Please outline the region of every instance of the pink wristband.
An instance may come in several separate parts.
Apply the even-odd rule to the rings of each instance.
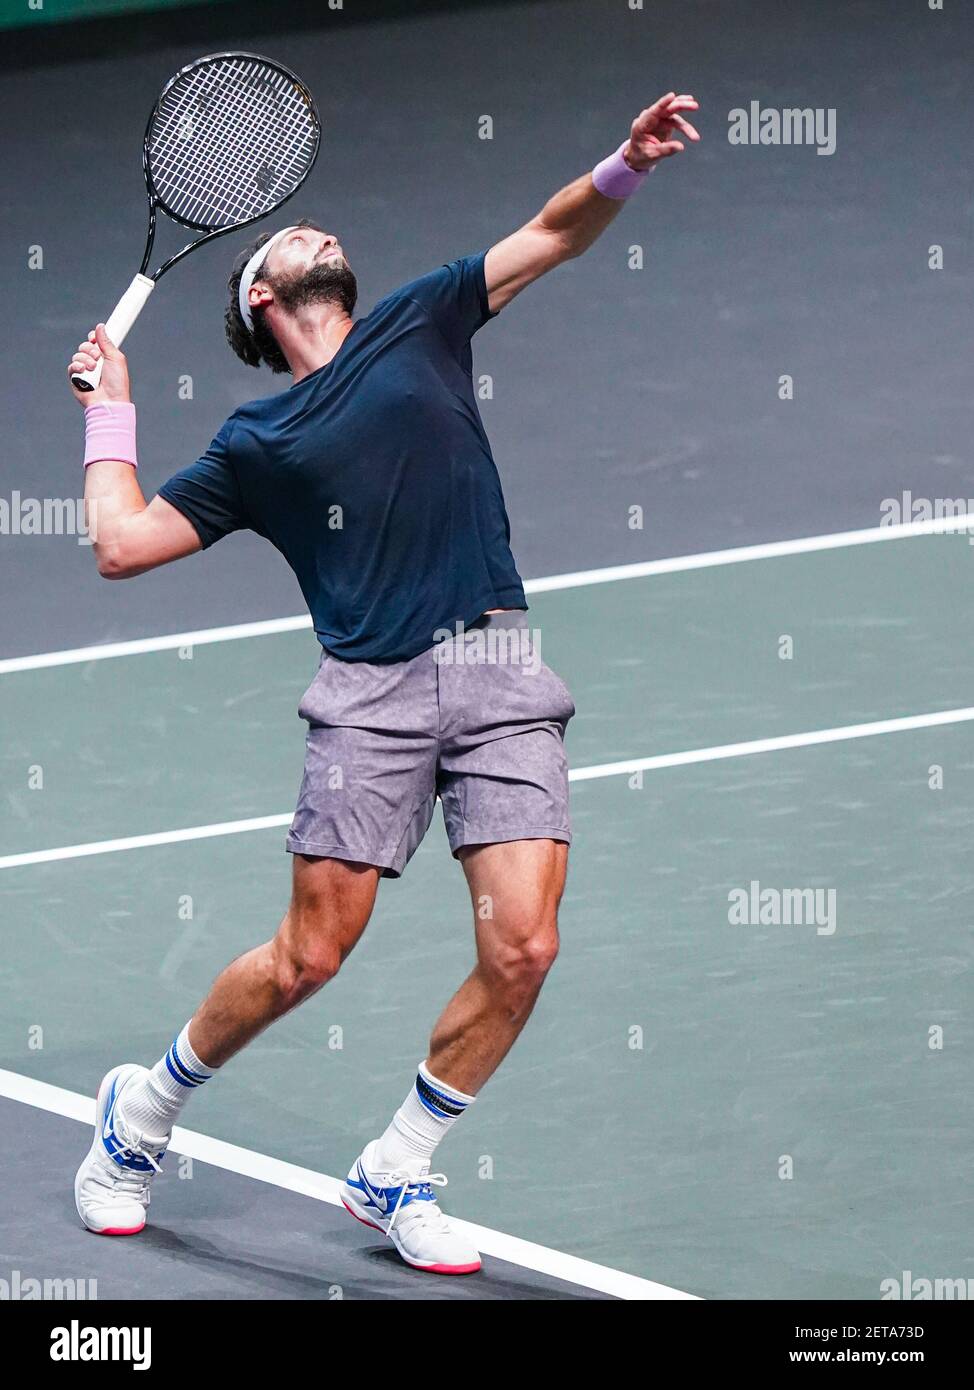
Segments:
[[[107,460],[123,461],[137,468],[136,441],[136,414],[134,404],[127,402],[107,402],[85,406],[85,447],[84,464],[85,468],[98,461]]]
[[[592,180],[595,187],[603,196],[619,200],[626,199],[640,187],[647,176],[655,167],[654,163],[644,170],[634,170],[626,162],[622,153],[629,141],[624,141],[617,151],[600,162],[592,172]]]

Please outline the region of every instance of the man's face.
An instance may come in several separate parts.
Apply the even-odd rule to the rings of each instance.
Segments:
[[[357,297],[357,283],[336,235],[301,226],[290,233],[276,244],[268,256],[261,281],[272,290],[274,301],[288,313],[306,305],[331,303],[339,305],[349,315],[353,312]]]
[[[305,271],[318,264],[347,264],[337,236],[309,227],[300,227],[291,232],[277,243],[269,255],[265,273],[275,277],[282,274],[289,275]]]

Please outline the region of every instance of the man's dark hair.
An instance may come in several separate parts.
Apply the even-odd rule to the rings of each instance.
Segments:
[[[239,306],[239,291],[242,274],[251,256],[263,245],[268,242],[273,234],[265,232],[235,258],[228,282],[229,300],[225,313],[225,329],[227,341],[234,352],[247,365],[259,367],[263,361],[275,374],[289,373],[290,367],[265,320],[265,309],[261,306],[251,308],[255,331],[251,334],[243,320]],[[294,225],[318,231],[322,230],[313,220],[304,218]],[[264,267],[262,263],[254,277],[257,281],[263,277]]]

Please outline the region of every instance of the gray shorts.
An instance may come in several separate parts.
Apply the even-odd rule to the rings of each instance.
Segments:
[[[571,842],[564,732],[576,709],[565,683],[540,660],[523,610],[486,615],[459,634],[407,661],[389,664],[346,662],[324,652],[316,676],[300,702],[299,714],[308,724],[304,778],[286,846],[291,853],[361,862],[381,867],[385,876],[398,877],[426,834],[439,796],[452,853],[465,845],[542,838]]]

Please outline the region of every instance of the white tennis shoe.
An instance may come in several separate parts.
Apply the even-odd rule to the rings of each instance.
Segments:
[[[339,1194],[346,1208],[356,1219],[388,1236],[405,1262],[415,1268],[442,1274],[463,1274],[477,1272],[481,1267],[480,1255],[469,1239],[457,1231],[440,1209],[433,1192],[433,1186],[446,1186],[447,1180],[444,1174],[430,1174],[428,1163],[415,1174],[400,1171],[383,1171],[374,1166],[375,1140],[366,1147],[349,1174]]]
[[[126,1086],[136,1079],[146,1075],[148,1069],[135,1064],[123,1064],[110,1071],[102,1080],[97,1097],[93,1143],[75,1178],[75,1199],[78,1212],[87,1229],[102,1235],[134,1235],[144,1228],[150,1197],[150,1183],[159,1169],[171,1135],[149,1136],[127,1126],[119,1112],[119,1101]]]

